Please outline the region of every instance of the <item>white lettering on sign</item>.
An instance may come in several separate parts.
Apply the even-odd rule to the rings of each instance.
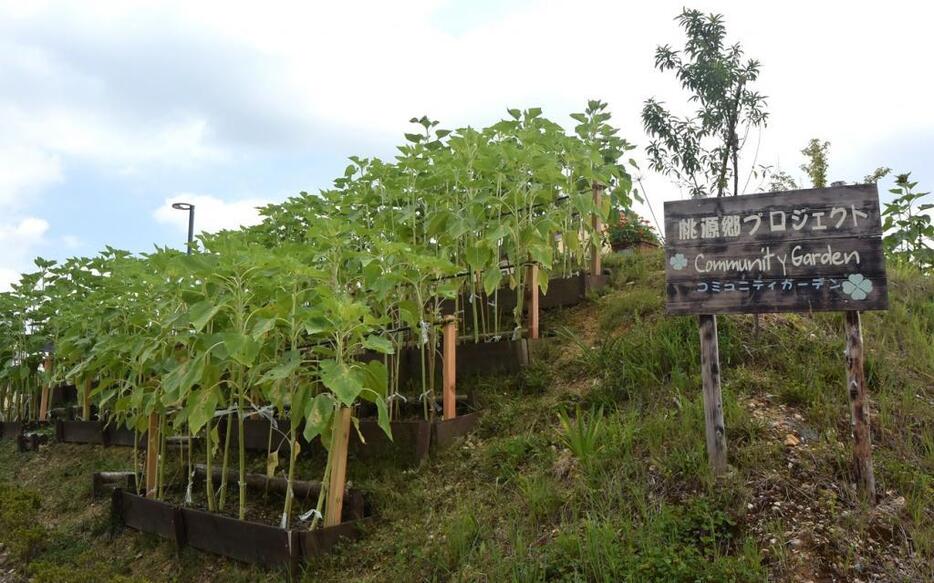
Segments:
[[[806,208],[793,209],[790,213],[780,210],[768,211],[767,232],[781,233],[790,230],[794,232],[837,230],[842,228],[848,216],[852,219],[854,229],[859,226],[859,219],[868,218],[868,213],[859,210],[852,204],[849,209],[844,207],[832,207],[829,211],[813,210]],[[762,213],[756,212],[745,216],[735,215],[712,216],[696,218],[692,217],[678,220],[678,239],[683,241],[690,240],[720,238],[734,238],[742,236],[744,228],[748,229],[746,234],[753,236],[759,231],[763,221]],[[829,218],[830,224],[824,222],[825,217]]]
[[[802,245],[795,245],[789,253],[774,253],[769,246],[761,247],[759,257],[710,257],[704,253],[699,253],[695,256],[693,264],[696,272],[701,273],[720,272],[729,273],[756,272],[769,273],[773,265],[773,258],[780,266],[782,275],[787,277],[789,260],[792,267],[837,266],[853,264],[860,265],[860,255],[858,251],[843,251],[835,250],[831,244],[827,244],[826,251],[804,252]]]

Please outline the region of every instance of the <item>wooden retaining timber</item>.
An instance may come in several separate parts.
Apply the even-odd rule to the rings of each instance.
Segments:
[[[181,507],[165,502],[139,496],[118,488],[112,494],[112,513],[114,526],[125,526],[170,540],[179,548],[187,546],[240,561],[270,567],[288,566],[294,578],[299,563],[327,552],[342,539],[351,540],[358,538],[362,532],[361,526],[369,519],[346,521],[338,525],[313,531],[298,529],[285,529],[264,524],[240,520],[229,516]]]

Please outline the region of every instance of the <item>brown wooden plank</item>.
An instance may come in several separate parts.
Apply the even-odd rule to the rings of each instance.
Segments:
[[[857,300],[843,293],[843,280],[828,280],[819,288],[815,288],[814,279],[773,278],[757,280],[702,280],[690,283],[670,283],[666,285],[667,298],[666,309],[669,314],[768,313],[802,311],[883,310],[888,308],[887,280],[884,275],[867,278],[872,287],[864,299]],[[720,291],[715,290],[718,282]]]
[[[243,521],[218,514],[183,508],[182,512],[188,545],[201,550],[217,554],[245,562],[273,566],[291,563],[291,554],[288,530],[253,522]]]
[[[738,242],[760,242],[785,239],[792,236],[800,236],[815,239],[843,236],[882,236],[877,186],[873,185],[850,185],[836,187],[725,197],[665,202],[665,219],[666,241],[667,245],[678,245],[688,241],[700,240],[711,243]],[[682,229],[682,220],[695,219],[699,221],[714,217],[719,217],[718,236],[706,236],[698,221],[695,237],[690,237],[691,229]],[[739,216],[740,231],[734,236],[728,236],[729,230],[724,229],[723,217]],[[808,213],[802,225],[803,215],[801,211]],[[777,228],[784,223],[784,231]],[[753,216],[758,216],[762,222],[757,221]]]
[[[456,417],[456,355],[457,321],[452,315],[445,318],[443,330],[443,365],[442,382],[443,418],[448,419]]]

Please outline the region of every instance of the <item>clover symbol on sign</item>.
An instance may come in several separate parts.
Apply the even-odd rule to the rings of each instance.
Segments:
[[[849,275],[847,280],[842,283],[842,288],[843,292],[855,300],[864,300],[872,290],[873,286],[871,281],[867,279],[860,273]]]
[[[683,253],[678,253],[670,258],[669,262],[673,269],[677,271],[684,269],[688,262]]]

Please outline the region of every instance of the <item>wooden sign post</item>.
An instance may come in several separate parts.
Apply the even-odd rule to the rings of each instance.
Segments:
[[[848,390],[852,413],[856,472],[861,491],[871,496],[874,490],[870,452],[868,404],[863,367],[859,311],[888,309],[887,282],[882,242],[882,226],[876,185],[857,185],[742,196],[665,202],[667,309],[669,314],[699,314],[708,453],[714,473],[721,473],[726,467],[726,445],[721,403],[715,314],[736,313],[846,311]]]

